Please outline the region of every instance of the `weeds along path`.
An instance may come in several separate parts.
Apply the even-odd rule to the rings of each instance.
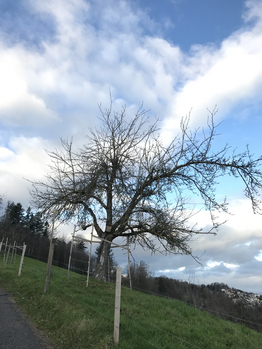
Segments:
[[[53,349],[52,345],[32,324],[29,320],[22,312],[18,307],[13,299],[4,289],[0,287],[0,348],[25,349]]]

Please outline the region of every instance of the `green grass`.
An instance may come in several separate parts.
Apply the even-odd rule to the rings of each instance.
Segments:
[[[71,349],[93,348],[100,349],[119,348],[123,349],[136,348],[150,349],[155,348],[171,349],[194,348],[209,349],[224,348],[249,349],[262,348],[262,335],[245,327],[222,320],[178,301],[145,294],[122,287],[120,342],[116,347],[113,343],[113,331],[115,288],[114,284],[107,284],[90,279],[89,288],[85,287],[86,277],[71,272],[68,280],[66,270],[52,266],[50,285],[47,294],[43,293],[45,281],[46,264],[29,258],[25,258],[21,277],[17,277],[19,257],[13,265],[8,264],[5,270],[0,257],[0,283],[14,298],[38,328],[42,329],[53,342],[56,348]]]

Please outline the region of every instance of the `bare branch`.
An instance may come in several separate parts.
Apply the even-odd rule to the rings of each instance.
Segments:
[[[227,143],[215,152],[212,147],[214,139],[219,136],[214,120],[217,108],[210,112],[206,129],[191,131],[189,127],[190,115],[181,121],[181,131],[168,146],[164,145],[158,133],[158,119],[151,124],[148,113],[141,107],[132,119],[128,119],[125,106],[118,112],[113,112],[112,100],[108,109],[100,109],[101,114],[100,121],[102,126],[98,129],[90,130],[87,143],[79,150],[73,152],[73,140],[61,140],[62,150],[56,150],[48,153],[52,162],[45,182],[34,182],[31,194],[36,207],[47,215],[56,210],[61,221],[66,222],[76,216],[80,225],[84,222],[93,223],[99,236],[111,241],[115,238],[130,236],[130,241],[154,252],[192,254],[189,244],[192,237],[196,234],[214,234],[221,223],[217,221],[216,212],[229,212],[226,200],[218,203],[215,190],[220,177],[229,175],[242,180],[245,194],[251,201],[254,212],[259,212],[260,206],[259,196],[262,186],[261,157],[254,160],[248,149],[242,153],[236,154]],[[210,212],[213,227],[208,231],[203,231],[195,225],[191,226],[190,223],[197,210],[186,209],[188,195],[200,197],[206,210]]]

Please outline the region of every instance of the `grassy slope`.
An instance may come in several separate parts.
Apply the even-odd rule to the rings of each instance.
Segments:
[[[2,259],[0,259],[0,283],[16,300],[37,326],[45,331],[50,339],[55,343],[57,348],[69,349],[92,348],[141,348],[145,349],[158,348],[213,348],[242,348],[262,348],[262,335],[245,327],[227,322],[175,300],[169,300],[159,297],[148,295],[122,287],[120,345],[113,347],[113,330],[115,285],[111,284],[100,283],[91,279],[89,288],[85,287],[86,277],[72,273],[67,280],[67,271],[56,267],[52,267],[51,283],[47,294],[43,294],[45,280],[46,264],[25,257],[22,275],[18,279],[18,258],[15,265],[7,265],[7,269],[3,268]]]

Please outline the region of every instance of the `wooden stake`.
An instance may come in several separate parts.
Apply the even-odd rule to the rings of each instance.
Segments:
[[[8,238],[6,238],[5,247],[4,253],[6,253],[6,251],[8,244]]]
[[[128,270],[129,276],[130,286],[131,291],[132,289],[132,282],[131,277],[130,262],[130,257],[129,242],[129,236],[127,237],[128,251]]]
[[[6,238],[5,246],[4,250],[3,263],[4,265],[5,263],[6,249],[7,249],[8,243],[8,238]]]
[[[68,265],[68,272],[67,276],[69,279],[69,273],[71,265],[71,259],[72,255],[73,243],[75,235],[76,227],[76,225],[74,225],[73,235],[72,237],[70,249],[70,253]]]
[[[0,243],[0,253],[2,248],[4,237],[2,237],[2,241]]]
[[[90,247],[89,254],[88,267],[87,276],[86,287],[88,287],[90,272],[90,268],[91,262],[90,264],[91,258],[92,245],[93,235],[93,223],[92,225],[91,236]]]
[[[17,245],[15,246],[14,259],[14,265],[16,261],[17,249]]]
[[[57,212],[55,212],[53,218],[52,230],[51,232],[50,243],[48,259],[46,275],[45,287],[44,288],[44,293],[46,293],[48,289],[50,280],[51,267],[52,263],[54,248],[53,239],[54,227],[55,221],[55,217]]]
[[[53,257],[54,247],[54,243],[51,243],[50,245],[48,261],[46,275],[45,287],[44,288],[44,292],[45,294],[48,290],[49,285],[50,281],[51,268]]]
[[[119,343],[119,337],[120,319],[120,315],[121,295],[121,285],[122,269],[121,267],[117,267],[116,277],[116,281],[115,300],[115,306],[114,325],[114,343]]]
[[[108,256],[108,282],[110,282],[110,259]]]
[[[16,246],[16,242],[15,240],[12,250],[11,262],[10,263],[12,264],[14,256],[15,246]]]
[[[11,243],[8,248],[7,256],[6,257],[4,267],[6,268],[7,263],[9,256],[11,245]]]
[[[21,274],[23,262],[26,249],[26,247],[25,242],[23,245],[23,249],[21,257],[19,269],[18,274],[19,277]]]

